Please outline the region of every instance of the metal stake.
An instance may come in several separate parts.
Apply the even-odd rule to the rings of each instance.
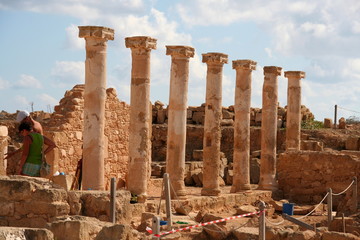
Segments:
[[[171,230],[172,226],[172,220],[171,203],[171,198],[170,187],[170,183],[169,174],[165,172],[163,178],[165,187],[164,191],[165,191],[166,202],[166,206],[167,222],[167,226],[168,230]]]
[[[111,178],[111,182],[110,203],[110,220],[114,225],[116,221],[116,215],[115,217],[116,211],[116,193],[116,178],[112,177],[114,178]]]
[[[260,211],[259,228],[259,240],[265,240],[265,203],[262,201],[260,201],[259,205],[259,209],[261,212]]]

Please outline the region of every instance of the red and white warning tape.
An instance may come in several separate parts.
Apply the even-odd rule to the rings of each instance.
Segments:
[[[202,223],[195,225],[170,231],[161,233],[159,234],[154,234],[155,237],[160,237],[160,236],[169,234],[182,231],[191,229],[195,228],[212,224],[222,222],[239,218],[253,215],[260,214],[263,212],[261,211],[256,211],[258,212],[254,212],[240,215],[230,217],[217,220],[204,223]],[[152,233],[152,229],[147,227],[146,229],[150,234]]]

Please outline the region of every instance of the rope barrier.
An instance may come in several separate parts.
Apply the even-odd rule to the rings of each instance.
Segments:
[[[207,222],[198,224],[196,225],[186,227],[170,231],[165,232],[158,234],[154,234],[155,237],[159,237],[165,235],[178,232],[195,228],[212,224],[217,223],[224,222],[226,221],[248,216],[260,214],[259,215],[264,211],[256,211],[258,212],[254,212],[240,215],[230,217],[217,220]]]
[[[344,193],[353,185],[355,181],[353,180],[349,186],[343,191],[339,193],[332,193],[332,195],[336,196],[340,195]]]
[[[359,111],[352,110],[344,108],[337,106],[337,108],[341,109],[352,112],[356,113],[360,113]]]
[[[312,214],[322,203],[327,197],[329,193],[327,193],[317,206],[311,211],[307,214],[301,217],[295,219],[298,219],[299,220],[304,218]]]

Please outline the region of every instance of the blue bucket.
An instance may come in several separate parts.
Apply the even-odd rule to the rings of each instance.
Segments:
[[[283,203],[283,213],[285,213],[289,215],[293,215],[294,205],[294,203]]]

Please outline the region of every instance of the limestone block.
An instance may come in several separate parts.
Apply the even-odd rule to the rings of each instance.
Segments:
[[[72,183],[74,179],[74,176],[72,175],[60,175],[56,176],[52,176],[50,179],[51,181],[68,191],[70,190]]]
[[[157,112],[157,123],[160,124],[161,124],[165,123],[166,115],[167,110],[165,109],[159,109]]]
[[[15,208],[15,204],[14,202],[0,201],[0,215],[1,217],[6,216],[13,216],[15,212],[14,210]]]
[[[52,232],[49,230],[42,228],[43,229],[35,228],[23,228],[5,227],[1,227],[0,230],[0,239],[3,240],[25,240],[29,239],[44,240],[54,240],[54,236]]]
[[[58,240],[70,240],[68,239],[77,240],[87,240],[94,239],[104,226],[110,226],[110,223],[103,222],[97,219],[88,217],[80,216],[71,216],[64,219],[52,222],[50,229],[54,234],[55,238]]]
[[[260,179],[260,159],[258,158],[252,158],[250,161],[250,183],[253,184],[258,184]]]
[[[220,124],[222,125],[220,126],[233,126],[234,122],[234,120],[232,119],[222,119]]]
[[[38,216],[42,215],[52,217],[67,215],[70,213],[70,207],[68,203],[66,202],[42,202],[39,200],[36,201],[18,202],[15,203],[15,214],[24,215],[32,214]]]
[[[259,228],[257,227],[242,227],[237,229],[236,229],[233,231],[232,232],[236,239],[258,239],[259,237]]]
[[[197,111],[193,113],[193,119],[192,117],[193,122],[195,122],[197,124],[202,124],[203,126],[205,117],[205,112],[204,112]]]
[[[302,140],[301,143],[301,150],[316,151],[323,151],[323,143],[318,141],[310,140]]]
[[[333,128],[333,124],[332,119],[328,118],[324,118],[324,128]]]
[[[360,144],[359,138],[360,140],[359,136],[350,136],[346,139],[345,146],[346,150],[353,150],[358,151],[359,149],[359,142]]]
[[[187,118],[186,116],[187,119],[192,119],[193,115],[193,111],[191,109],[187,109],[187,115],[186,113]]]
[[[4,137],[8,136],[8,128],[5,126],[0,126],[0,137]]]
[[[223,108],[222,111],[222,119],[234,119],[234,113],[229,111],[229,110]]]
[[[341,129],[345,129],[346,127],[346,121],[344,117],[343,117],[339,119],[339,123],[338,128]]]
[[[202,161],[203,159],[203,150],[194,150],[193,153],[193,160],[196,161]]]
[[[262,117],[262,112],[257,112],[255,116],[255,124],[256,126],[260,126],[261,125]]]
[[[144,233],[140,233],[136,231],[133,231],[131,227],[127,225],[121,225],[117,224],[119,225],[107,226],[103,227],[96,237],[95,240],[115,240],[122,239],[133,240],[144,239],[146,238]]]

